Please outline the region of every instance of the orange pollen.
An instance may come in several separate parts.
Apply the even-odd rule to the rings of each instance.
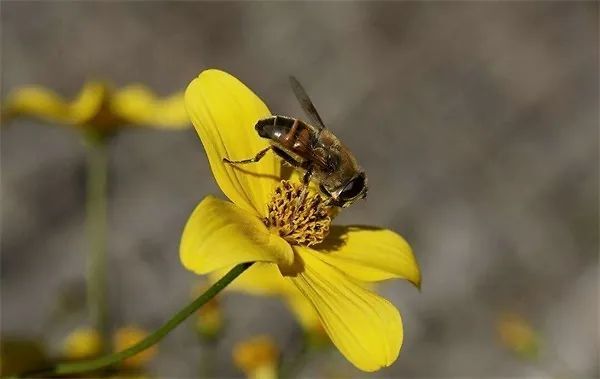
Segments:
[[[322,242],[329,233],[331,221],[330,208],[326,206],[323,198],[318,194],[311,193],[304,185],[283,180],[276,188],[268,207],[268,215],[265,219],[265,225],[274,231],[291,244],[309,246]]]

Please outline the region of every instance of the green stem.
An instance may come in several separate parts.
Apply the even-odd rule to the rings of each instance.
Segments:
[[[103,339],[107,339],[107,323],[106,268],[107,198],[107,147],[104,140],[88,138],[87,143],[87,173],[86,218],[89,245],[87,265],[87,289],[87,306],[91,323],[102,335]]]
[[[243,263],[233,267],[230,271],[195,300],[176,313],[175,315],[162,326],[143,340],[128,349],[112,354],[95,359],[85,361],[59,364],[52,369],[26,374],[23,376],[30,377],[34,376],[39,377],[84,373],[114,365],[126,359],[135,355],[159,342],[163,338],[171,331],[215,296],[241,274],[253,264],[251,263]]]

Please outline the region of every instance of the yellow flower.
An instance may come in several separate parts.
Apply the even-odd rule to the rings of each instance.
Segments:
[[[114,333],[113,340],[113,346],[115,353],[126,349],[136,344],[148,336],[147,331],[135,326],[128,326],[119,329]],[[157,344],[153,346],[125,360],[120,364],[127,368],[138,368],[149,362],[158,352]]]
[[[65,339],[63,343],[63,356],[67,359],[74,360],[78,360],[90,358],[100,355],[102,351],[102,339],[100,334],[96,329],[90,328],[79,328],[70,333]]]
[[[266,335],[255,337],[243,342],[236,344],[233,351],[233,356],[235,364],[244,372],[247,378],[254,379],[277,379],[277,368],[279,352],[274,342]]]
[[[356,226],[329,227],[330,218],[319,195],[310,192],[299,210],[295,211],[301,189],[299,182],[282,180],[281,161],[270,152],[260,162],[242,167],[236,167],[222,163],[223,157],[236,160],[251,157],[269,145],[266,140],[259,138],[253,127],[256,121],[271,114],[264,103],[250,90],[233,76],[218,70],[208,70],[192,81],[185,93],[186,108],[203,144],[214,176],[221,189],[231,202],[208,196],[194,210],[183,232],[179,256],[184,266],[197,274],[219,273],[241,262],[257,262],[234,282],[234,286],[258,294],[281,295],[306,327],[320,322],[334,344],[349,361],[363,371],[374,371],[392,364],[397,358],[404,337],[400,313],[393,305],[370,290],[366,284],[394,278],[406,279],[419,287],[420,272],[410,247],[399,234],[380,228]]]
[[[66,100],[51,90],[40,86],[26,86],[13,91],[7,97],[2,108],[2,118],[4,122],[20,116],[37,118],[47,122],[70,126],[74,128],[101,134],[109,134],[123,126],[136,126],[141,125],[159,128],[176,129],[188,128],[189,120],[184,106],[183,93],[178,93],[163,99],[158,98],[147,88],[141,85],[132,85],[119,89],[115,89],[107,83],[96,81],[90,81],[84,85],[79,94],[71,101]]]
[[[523,359],[532,359],[536,358],[539,352],[539,339],[537,334],[529,322],[517,313],[507,312],[500,316],[497,325],[497,330],[500,341],[503,345]]]

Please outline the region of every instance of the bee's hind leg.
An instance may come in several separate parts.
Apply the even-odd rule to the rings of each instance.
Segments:
[[[237,165],[253,163],[259,162],[272,147],[268,145],[268,147],[260,151],[252,158],[237,161],[233,161],[227,158],[222,158],[222,162],[233,165]]]

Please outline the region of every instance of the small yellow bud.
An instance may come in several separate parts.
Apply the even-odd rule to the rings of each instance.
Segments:
[[[255,379],[273,379],[277,378],[277,367],[279,355],[278,349],[270,337],[264,335],[255,337],[237,344],[234,348],[233,353],[233,358],[235,363],[245,374],[248,378]]]
[[[222,313],[220,307],[216,306],[211,306],[209,302],[198,311],[198,315],[196,323],[196,329],[199,334],[203,337],[210,339],[212,339],[216,337],[222,329],[224,323]]]
[[[90,328],[78,328],[70,333],[65,339],[63,343],[63,355],[66,359],[73,360],[78,360],[90,358],[100,355],[102,348],[102,339],[100,334],[96,329]]]
[[[537,357],[539,350],[539,339],[536,333],[528,321],[516,313],[505,313],[500,318],[497,325],[497,329],[500,340],[503,345],[524,359],[534,359]]]
[[[223,327],[224,323],[223,315],[218,297],[213,297],[197,311],[197,316],[195,326],[197,333],[202,337],[208,339],[214,339],[219,334]],[[196,287],[193,292],[193,296],[196,297],[205,292],[209,287],[205,284]]]

